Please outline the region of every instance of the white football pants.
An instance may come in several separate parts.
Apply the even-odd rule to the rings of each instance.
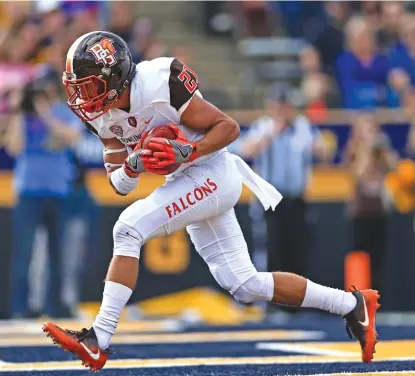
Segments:
[[[146,198],[135,202],[122,213],[114,227],[114,255],[139,258],[141,246],[150,239],[170,234],[181,229],[186,228],[197,251],[207,263],[212,274],[221,287],[227,290],[239,301],[271,300],[273,295],[273,279],[271,273],[258,273],[252,263],[248,253],[247,246],[233,209],[240,197],[243,178],[232,154],[224,151],[206,161],[191,166],[179,175],[169,180]],[[275,199],[279,203],[280,196]]]

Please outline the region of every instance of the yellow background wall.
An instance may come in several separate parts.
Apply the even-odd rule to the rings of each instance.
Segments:
[[[104,170],[99,169],[88,171],[86,177],[89,191],[97,203],[104,205],[126,205],[138,199],[143,198],[150,194],[155,188],[163,184],[165,178],[152,174],[143,174],[140,179],[139,188],[126,197],[116,195],[109,184]],[[331,167],[316,167],[313,171],[309,186],[306,193],[307,200],[312,201],[342,201],[347,199],[353,191],[353,183],[349,174],[343,169]],[[14,194],[12,184],[12,173],[9,171],[4,171],[0,173],[0,206],[7,207],[12,206],[14,201]],[[246,202],[253,197],[251,193],[245,186],[240,200]]]

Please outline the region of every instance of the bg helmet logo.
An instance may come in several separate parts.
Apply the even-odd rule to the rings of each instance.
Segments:
[[[105,66],[111,67],[117,63],[115,56],[116,51],[113,45],[113,41],[109,38],[105,38],[100,41],[89,48],[88,51],[92,53],[94,56],[97,64],[101,63]]]

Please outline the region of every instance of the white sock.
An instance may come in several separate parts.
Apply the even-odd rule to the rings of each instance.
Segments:
[[[357,301],[355,297],[352,293],[320,285],[308,280],[307,279],[306,293],[301,307],[316,308],[335,314],[341,315],[343,316],[350,312],[355,308]]]
[[[98,314],[93,324],[93,327],[97,336],[99,347],[103,350],[108,348],[111,338],[115,331],[122,311],[129,299],[132,293],[131,289],[116,282],[108,281],[105,284],[102,303]]]

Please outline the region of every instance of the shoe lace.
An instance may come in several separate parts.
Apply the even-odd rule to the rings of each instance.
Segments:
[[[346,323],[345,327],[346,331],[346,332],[350,339],[353,339],[354,337],[350,328],[347,322]]]
[[[68,333],[72,335],[80,341],[81,341],[86,338],[89,334],[90,333],[90,329],[84,328],[80,331],[67,330]]]
[[[350,339],[353,339],[354,337],[353,333],[346,319],[346,323],[345,326],[346,332]],[[356,289],[355,285],[351,285],[351,287],[349,289],[350,292],[357,291],[357,287]]]
[[[68,330],[69,329],[65,330],[70,334],[74,336],[76,338],[81,342],[82,341],[90,334],[91,328],[87,329],[88,328],[84,328],[80,331]],[[113,348],[108,347],[105,351],[104,349],[104,351],[110,354],[115,354],[115,352]]]

